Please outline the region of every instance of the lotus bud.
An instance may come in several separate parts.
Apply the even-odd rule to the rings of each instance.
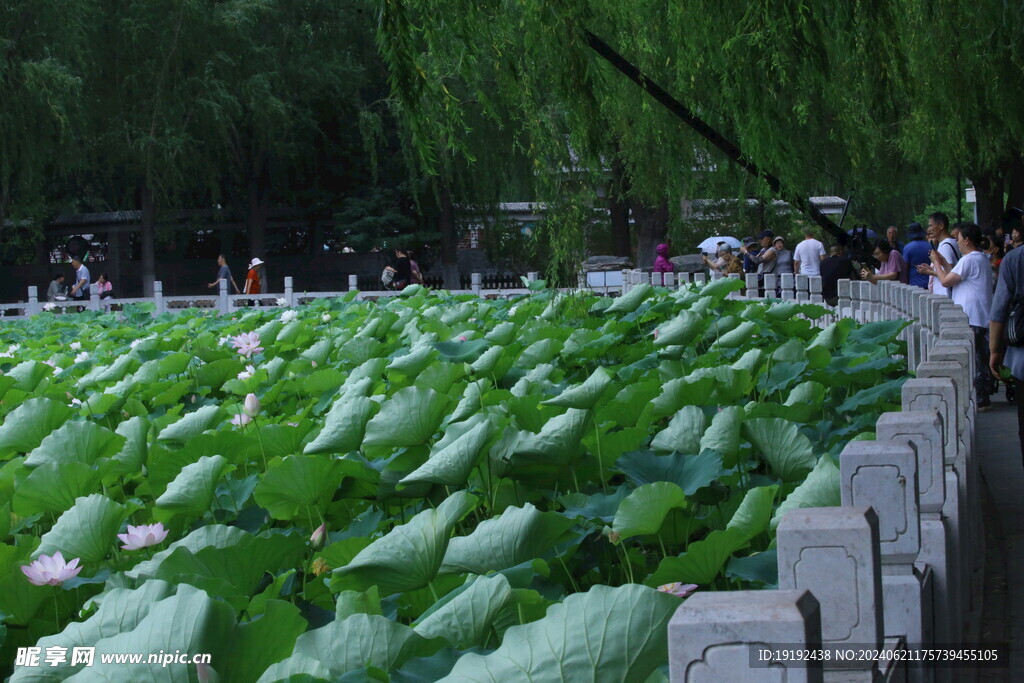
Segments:
[[[321,547],[326,537],[326,523],[322,523],[311,535],[310,540],[313,547]]]
[[[246,397],[244,403],[244,412],[250,417],[255,417],[260,412],[260,402],[254,393],[249,393]]]

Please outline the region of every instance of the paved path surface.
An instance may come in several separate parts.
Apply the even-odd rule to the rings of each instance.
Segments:
[[[1003,394],[993,398],[993,410],[978,414],[975,445],[980,459],[984,489],[983,511],[986,529],[986,554],[983,609],[977,624],[975,642],[986,643],[1010,642],[1010,670],[981,670],[977,679],[986,683],[998,681],[1024,681],[1024,581],[1020,580],[1024,567],[1024,473],[1017,434],[1016,405],[1007,403]]]

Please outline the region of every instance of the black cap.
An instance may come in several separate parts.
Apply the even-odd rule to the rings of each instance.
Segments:
[[[770,230],[764,230],[756,236],[758,241],[765,238],[774,238],[774,233]]]

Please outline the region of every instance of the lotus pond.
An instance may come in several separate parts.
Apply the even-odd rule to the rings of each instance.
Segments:
[[[776,582],[773,528],[787,508],[839,505],[838,454],[849,440],[869,437],[879,413],[897,408],[906,367],[898,322],[815,324],[827,311],[817,305],[728,299],[738,281],[672,291],[639,286],[617,299],[544,290],[508,302],[413,289],[386,301],[318,300],[296,309],[249,309],[226,318],[195,311],[152,319],[145,310],[40,316],[0,327],[0,504],[0,675],[15,680],[123,680],[320,681],[664,680],[667,673],[666,624],[688,592],[772,587]],[[95,664],[12,668],[18,647],[96,647]],[[101,664],[98,653],[211,653],[213,672],[190,665]],[[57,552],[73,569],[52,565]]]

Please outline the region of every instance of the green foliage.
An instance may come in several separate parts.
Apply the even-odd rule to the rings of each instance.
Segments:
[[[302,307],[287,325],[265,308],[231,318],[196,315],[122,322],[112,317],[42,316],[0,327],[0,347],[19,343],[18,359],[0,359],[0,622],[10,635],[0,645],[0,661],[10,662],[17,646],[96,646],[99,653],[177,649],[212,653],[218,674],[248,681],[383,676],[462,680],[491,675],[515,678],[513,662],[537,678],[645,680],[665,662],[665,623],[679,599],[651,589],[663,583],[694,582],[704,590],[771,585],[773,526],[788,508],[839,504],[837,453],[891,405],[905,373],[897,324],[837,325],[822,332],[805,320],[821,312],[810,304],[771,305],[727,298],[729,282],[675,291],[642,287],[602,309],[593,294],[566,295],[542,285],[514,301],[485,301],[420,289],[380,301],[320,300]],[[57,551],[80,562],[81,575],[58,586],[32,586],[18,567]],[[118,534],[159,521],[166,525],[167,539],[143,550],[121,550]],[[214,340],[252,331],[259,332],[264,352],[243,363],[235,350]],[[682,343],[659,346],[653,331],[670,329],[684,320]],[[758,321],[757,331],[723,346],[720,335],[742,330],[743,321]],[[67,341],[80,341],[90,360],[67,365]],[[259,397],[260,409],[241,412],[249,392]],[[185,680],[195,673],[182,667],[164,677]],[[236,379],[244,364],[254,364],[252,378]],[[131,675],[160,677],[141,664]],[[63,679],[76,672],[66,665],[52,674]],[[69,367],[53,374],[45,360]]]

